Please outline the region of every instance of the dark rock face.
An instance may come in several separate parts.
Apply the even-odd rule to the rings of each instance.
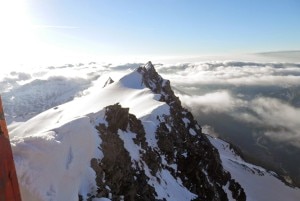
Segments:
[[[232,197],[237,200],[246,200],[246,196],[244,192],[241,192],[242,187],[240,187],[242,186],[238,183],[233,179],[232,178],[229,184],[229,190],[233,191],[232,192]]]
[[[141,73],[143,80],[143,84],[150,89],[156,94],[160,94],[160,101],[164,102],[170,106],[170,115],[157,116],[158,124],[156,130],[156,136],[158,147],[153,148],[148,145],[144,128],[142,122],[129,112],[129,108],[123,108],[117,104],[105,108],[105,119],[108,124],[100,124],[96,127],[99,132],[99,136],[102,140],[102,144],[99,147],[105,156],[101,159],[92,159],[91,166],[96,172],[96,180],[98,188],[98,194],[90,198],[106,196],[111,193],[115,196],[125,195],[125,200],[154,200],[157,195],[154,187],[149,184],[149,174],[146,173],[146,165],[152,176],[159,180],[156,175],[163,169],[168,170],[174,178],[180,178],[183,184],[186,188],[197,196],[194,200],[206,200],[219,201],[228,200],[227,196],[222,187],[229,183],[229,189],[232,193],[232,197],[237,200],[242,201],[246,200],[246,196],[244,190],[235,180],[231,179],[231,175],[223,169],[218,151],[213,147],[205,135],[202,133],[201,128],[194,119],[191,113],[181,106],[179,98],[175,96],[169,81],[163,79],[155,70],[150,61],[145,66],[137,68],[137,72]],[[129,133],[136,135],[133,139],[134,143],[140,147],[139,154],[140,160],[136,161],[131,158],[130,153],[126,149],[120,135],[129,135]],[[176,164],[176,169],[170,164]],[[167,165],[161,161],[166,160]]]
[[[227,200],[226,194],[222,188],[227,182],[234,183],[231,179],[231,175],[223,169],[218,151],[213,147],[205,135],[202,134],[201,128],[194,119],[191,113],[181,106],[179,98],[175,96],[168,80],[164,80],[155,70],[150,61],[143,67],[141,67],[137,70],[142,73],[144,84],[154,92],[162,95],[160,101],[166,102],[170,107],[171,116],[166,116],[161,122],[156,132],[156,135],[158,139],[158,145],[162,153],[166,155],[169,163],[174,163],[178,164],[178,168],[177,173],[173,172],[174,177],[179,176],[182,180],[187,188],[192,192],[199,195],[199,200]],[[246,200],[242,197],[246,197],[244,191],[240,185],[239,186],[235,185],[235,188],[230,189],[233,193],[238,195],[234,199],[241,200]]]
[[[148,179],[141,167],[137,164],[133,164],[130,156],[128,152],[124,147],[124,143],[120,138],[118,132],[119,130],[131,132],[136,134],[135,143],[140,145],[147,151],[141,154],[144,160],[155,173],[159,168],[159,164],[156,160],[155,162],[156,156],[148,146],[145,140],[145,132],[141,123],[136,117],[128,112],[128,108],[122,108],[118,104],[106,107],[106,120],[109,125],[100,124],[97,129],[102,140],[103,141],[101,146],[104,156],[104,158],[100,161],[94,158],[91,162],[91,166],[95,171],[97,176],[96,180],[98,188],[98,197],[106,196],[111,192],[117,200],[118,196],[124,195],[126,200],[134,201],[135,200],[143,200],[147,201],[154,200],[156,194],[153,187],[148,184]],[[150,165],[152,160],[154,160],[153,165]]]
[[[103,88],[115,82],[114,81],[110,76],[107,81],[105,83],[103,87]]]
[[[169,80],[164,80],[156,71],[154,67],[151,62],[148,62],[143,68],[142,66],[137,69],[137,71],[143,75],[143,81],[144,85],[150,89],[155,93],[161,95],[161,97],[160,101],[165,102],[170,106],[174,105],[179,106],[181,107],[181,103],[178,97],[175,96],[173,90],[171,89],[170,82]]]

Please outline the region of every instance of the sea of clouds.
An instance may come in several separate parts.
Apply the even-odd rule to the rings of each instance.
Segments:
[[[242,121],[256,125],[268,127],[271,130],[265,130],[264,135],[271,137],[275,140],[280,140],[288,142],[300,147],[300,118],[300,64],[296,63],[263,63],[232,61],[226,61],[224,62],[210,62],[179,64],[174,66],[159,66],[159,72],[169,79],[175,87],[180,89],[176,92],[185,105],[193,110],[198,110],[204,113],[225,113],[230,115],[238,121]]]
[[[177,94],[185,106],[191,110],[195,117],[203,127],[203,131],[222,138],[235,144],[249,158],[256,159],[252,161],[277,171],[284,175],[289,175],[299,186],[300,182],[300,167],[294,163],[300,159],[300,63],[256,62],[230,61],[214,61],[212,62],[184,63],[173,65],[160,65],[157,70],[165,77],[170,80]]]

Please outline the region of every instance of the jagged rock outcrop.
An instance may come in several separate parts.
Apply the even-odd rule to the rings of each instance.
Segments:
[[[128,108],[123,108],[118,104],[110,106],[106,107],[105,117],[108,124],[100,124],[97,128],[98,131],[102,140],[101,148],[104,154],[104,158],[100,161],[93,159],[91,165],[97,174],[98,196],[107,196],[109,192],[117,197],[123,195],[125,196],[125,200],[135,201],[136,200],[144,200],[146,201],[155,200],[155,192],[153,187],[148,184],[149,177],[147,177],[142,169],[142,164],[133,164],[130,155],[124,146],[124,142],[120,139],[119,134],[126,134],[126,132],[131,132],[136,134],[135,143],[144,148],[145,152],[141,153],[143,161],[155,172],[159,167],[159,161],[155,160],[157,156],[152,151],[147,145],[145,139],[145,132],[141,123],[136,117],[128,112]],[[119,133],[119,129],[125,132],[125,133]]]
[[[216,149],[211,144],[204,134],[202,134],[201,128],[194,119],[192,114],[189,111],[182,107],[179,98],[175,96],[168,80],[164,80],[155,70],[151,62],[149,62],[143,67],[141,67],[137,70],[143,74],[143,83],[155,93],[161,94],[161,98],[160,101],[166,102],[170,107],[171,115],[164,118],[161,122],[156,133],[160,150],[166,155],[169,163],[174,163],[178,164],[178,173],[173,176],[179,176],[187,187],[193,192],[199,195],[200,200],[204,198],[206,200],[226,200],[226,195],[222,187],[228,182],[236,184],[237,183],[230,179],[230,174],[223,169],[221,163],[219,155]],[[240,185],[231,185],[234,186],[230,190],[234,191],[235,199],[244,200],[245,194]]]
[[[189,111],[182,107],[179,98],[175,96],[169,81],[162,78],[155,70],[151,62],[149,62],[144,66],[139,67],[136,71],[142,75],[142,83],[154,93],[160,95],[159,101],[163,102],[169,106],[170,110],[170,114],[157,116],[157,121],[155,135],[157,142],[157,147],[150,146],[146,140],[146,132],[143,123],[132,114],[130,114],[129,108],[123,108],[118,104],[113,105],[105,108],[105,121],[108,123],[101,123],[96,127],[99,133],[102,143],[99,147],[105,156],[101,159],[92,159],[91,166],[95,171],[97,176],[96,180],[98,188],[98,194],[90,197],[97,197],[106,196],[110,193],[116,196],[124,195],[126,200],[158,200],[154,182],[162,183],[161,171],[167,171],[174,177],[175,181],[180,180],[183,186],[191,192],[195,194],[193,200],[206,200],[221,201],[228,199],[223,187],[228,185],[234,199],[241,201],[246,200],[245,193],[243,189],[236,181],[232,179],[230,174],[223,169],[219,154],[204,134],[202,134],[201,128],[194,119],[192,114]],[[135,143],[130,147],[125,147],[125,140]]]
[[[104,82],[103,88],[113,83],[114,83],[114,81],[110,76],[105,83]]]

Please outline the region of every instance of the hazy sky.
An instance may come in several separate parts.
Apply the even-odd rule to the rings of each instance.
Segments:
[[[300,0],[294,0],[26,0],[4,0],[0,2],[1,44],[1,54],[5,55],[1,60],[24,62],[35,60],[58,60],[91,57],[135,57],[152,55],[157,56],[175,56],[198,55],[240,53],[287,50],[300,50]]]

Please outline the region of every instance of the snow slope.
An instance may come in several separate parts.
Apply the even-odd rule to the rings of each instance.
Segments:
[[[162,102],[157,101],[158,97],[142,84],[141,80],[141,75],[134,71],[118,81],[104,88],[97,86],[89,89],[89,94],[62,105],[50,109],[40,114],[15,128],[11,132],[11,140],[23,199],[32,201],[39,200],[77,200],[79,191],[82,195],[89,193],[83,191],[92,191],[95,187],[95,175],[89,166],[92,157],[102,158],[102,154],[97,148],[101,143],[95,128],[100,122],[104,122],[103,111],[104,107],[118,102],[124,107],[129,107],[131,113],[135,114],[138,118],[142,119],[148,129],[147,134],[151,136],[146,141],[156,144],[151,125],[157,116],[169,114],[169,106]],[[155,180],[151,180],[157,191],[160,198],[176,193],[183,196],[181,200],[189,200],[194,196],[172,177],[169,172],[163,172],[160,178],[164,181],[165,187],[160,187]],[[131,154],[132,160],[137,158],[131,137],[123,139],[126,147]],[[165,192],[167,188],[170,192]]]
[[[91,157],[95,156],[95,148],[100,140],[96,136],[96,132],[91,125],[88,117],[82,117],[71,119],[68,123],[60,125],[55,125],[50,129],[30,134],[28,133],[24,136],[16,136],[12,139],[13,149],[22,196],[23,200],[78,200],[78,193],[82,183],[86,183],[92,187],[95,182],[93,178],[95,173],[88,165]],[[32,121],[29,123],[37,126],[38,122]],[[42,121],[37,118],[36,121]]]
[[[250,164],[246,162],[231,149],[229,144],[219,139],[208,136],[210,141],[219,151],[223,166],[226,170],[230,172],[233,178],[241,184],[245,191],[248,201],[264,201],[269,200],[276,201],[280,201],[284,200],[289,201],[295,201],[300,200],[300,188],[292,188],[286,185],[276,177],[276,173],[270,172],[261,167]]]

